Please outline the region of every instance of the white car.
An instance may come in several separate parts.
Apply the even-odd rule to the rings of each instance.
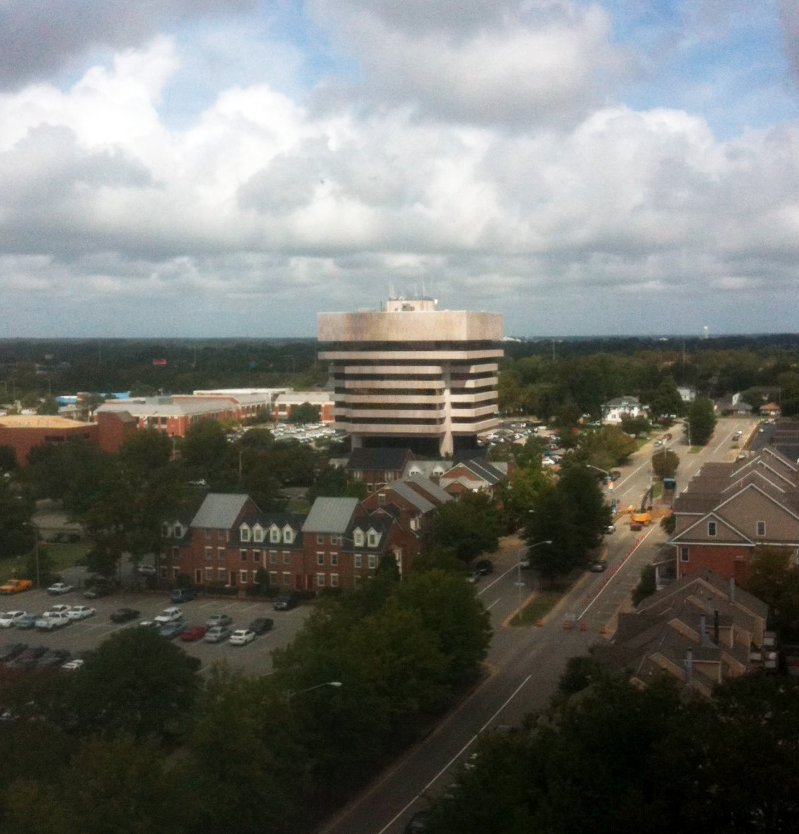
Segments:
[[[245,645],[253,641],[256,636],[255,632],[248,629],[241,629],[233,631],[229,639],[230,645]]]
[[[80,620],[92,616],[96,614],[96,609],[92,607],[84,605],[78,605],[69,609],[65,614],[72,620]]]
[[[76,670],[80,668],[84,665],[84,660],[79,658],[75,658],[63,664],[60,668],[67,671],[72,671]]]
[[[8,628],[16,624],[17,621],[26,615],[26,611],[11,611],[0,613],[0,627]]]
[[[173,606],[165,609],[158,615],[154,618],[154,622],[161,625],[182,619],[182,611],[179,607]]]
[[[74,590],[74,587],[63,582],[57,582],[47,588],[47,593],[51,595],[60,595],[68,593]]]
[[[65,613],[47,611],[43,613],[41,617],[35,622],[35,627],[39,630],[50,631],[70,624],[73,620]]]
[[[45,613],[45,614],[52,613],[64,613],[68,612],[71,608],[71,606],[64,604],[56,604],[49,607]]]

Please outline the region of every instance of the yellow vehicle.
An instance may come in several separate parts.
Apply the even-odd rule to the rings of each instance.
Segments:
[[[19,593],[31,589],[33,585],[32,580],[11,578],[4,583],[0,588],[0,594],[7,595]]]
[[[651,515],[650,515],[652,495],[652,488],[650,487],[644,494],[640,507],[637,511],[631,504],[627,510],[630,517],[630,529],[634,531],[640,530],[651,523]]]

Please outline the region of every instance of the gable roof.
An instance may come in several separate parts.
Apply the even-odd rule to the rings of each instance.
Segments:
[[[420,512],[427,513],[435,509],[436,505],[414,489],[409,485],[401,481],[396,481],[385,489],[386,493],[394,492],[399,496],[403,498]]]
[[[422,475],[414,475],[403,481],[410,487],[426,497],[434,503],[440,505],[448,502],[454,500],[452,496],[444,490],[437,484],[428,478]]]
[[[400,472],[405,468],[406,462],[412,457],[411,450],[404,448],[394,448],[386,447],[374,448],[360,447],[352,450],[347,465],[347,470],[376,471],[395,471]]]
[[[359,503],[357,498],[345,497],[317,497],[302,527],[303,533],[324,533],[341,534],[345,533]]]
[[[247,494],[224,494],[210,493],[205,498],[201,506],[192,520],[191,526],[199,528],[230,529],[235,523],[238,516],[251,500]]]

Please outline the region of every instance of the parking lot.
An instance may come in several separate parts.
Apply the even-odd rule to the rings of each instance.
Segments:
[[[140,621],[151,620],[165,608],[172,605],[167,594],[139,594],[122,592],[92,600],[86,600],[78,589],[60,596],[50,596],[43,590],[32,590],[17,595],[0,597],[0,611],[22,610],[38,614],[55,604],[81,605],[87,603],[98,610],[95,615],[51,632],[44,632],[34,629],[0,628],[0,645],[19,642],[34,646],[68,649],[74,658],[94,648],[110,635],[122,629],[138,628]],[[185,642],[179,638],[174,641],[190,654],[200,659],[204,672],[216,661],[223,659],[232,666],[252,674],[268,674],[272,668],[271,652],[276,648],[288,644],[300,628],[311,607],[307,603],[288,611],[274,611],[270,602],[200,597],[180,605],[186,623],[203,623],[213,614],[227,614],[233,618],[232,629],[244,628],[257,617],[268,617],[274,621],[273,629],[245,646],[231,646],[227,640],[216,645],[201,641]],[[121,606],[137,609],[141,614],[136,620],[123,624],[112,623],[109,615]]]

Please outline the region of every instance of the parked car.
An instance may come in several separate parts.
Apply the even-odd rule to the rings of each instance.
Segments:
[[[50,631],[67,626],[73,621],[67,613],[55,612],[44,612],[42,616],[34,623],[37,630]]]
[[[494,569],[493,563],[488,559],[482,559],[477,561],[475,565],[475,570],[484,576],[493,573]]]
[[[6,663],[12,660],[22,653],[29,646],[25,643],[18,642],[4,645],[0,648],[0,662]]]
[[[25,616],[27,612],[20,610],[11,611],[0,613],[0,627],[7,628],[15,626],[20,619]]]
[[[68,593],[74,590],[74,586],[68,584],[63,582],[57,582],[47,587],[47,593],[54,596]]]
[[[202,639],[208,631],[209,627],[203,624],[184,624],[180,639],[187,642],[192,642]]]
[[[620,470],[611,470],[610,475],[611,480],[615,482],[616,481],[620,478],[622,474]]]
[[[217,613],[212,615],[205,621],[207,626],[210,628],[217,626],[230,626],[233,621],[232,617],[226,614],[221,614]]]
[[[84,665],[84,660],[80,658],[75,658],[68,661],[61,666],[61,669],[67,671],[72,671],[76,670],[80,668]]]
[[[264,617],[254,619],[247,628],[252,631],[257,635],[261,635],[271,630],[273,626],[274,622],[272,619]]]
[[[36,669],[45,668],[54,668],[59,667],[69,660],[71,653],[68,649],[48,649],[38,660],[36,664]]]
[[[166,623],[183,619],[182,611],[178,606],[173,606],[165,609],[158,615],[154,618],[153,622],[157,623],[160,625],[166,624]]]
[[[253,641],[257,637],[254,631],[247,629],[238,629],[231,634],[229,640],[230,645],[245,645]]]
[[[11,578],[1,585],[0,586],[0,594],[7,595],[19,593],[31,589],[33,586],[32,580],[24,579]]]
[[[203,638],[205,642],[214,643],[222,642],[230,636],[231,630],[228,626],[220,625],[215,625],[217,626],[210,627]]]
[[[182,633],[185,626],[185,623],[181,620],[173,620],[162,625],[159,631],[160,635],[168,639],[173,639]]]
[[[177,588],[172,591],[171,596],[171,601],[175,603],[181,603],[193,600],[196,596],[196,591],[192,588],[185,587],[187,588]]]
[[[467,581],[473,584],[478,582],[481,579],[483,574],[476,570],[470,570],[465,575]]]
[[[596,560],[590,563],[589,568],[590,572],[604,572],[607,567],[607,561],[599,559],[601,560]]]
[[[157,572],[154,565],[141,564],[138,568],[138,574],[145,576],[155,576]]]
[[[81,620],[96,614],[96,609],[90,606],[84,605],[77,605],[70,608],[70,610],[65,614],[72,620]]]
[[[109,583],[95,582],[88,590],[84,592],[84,597],[90,599],[98,598],[110,595],[113,591],[113,586]]]
[[[122,623],[137,619],[140,615],[140,611],[129,607],[124,607],[118,609],[111,613],[110,618],[111,621],[117,623]]]
[[[45,613],[46,615],[48,612],[55,613],[66,613],[71,610],[71,606],[64,604],[55,604],[50,606]]]
[[[605,532],[607,534],[611,534],[615,532],[616,528],[616,527],[615,523],[611,523],[606,527]]]
[[[15,628],[19,630],[26,630],[34,628],[36,620],[42,615],[40,614],[32,613],[28,613],[14,622]]]
[[[30,669],[34,668],[38,661],[49,649],[45,646],[29,646],[9,662],[9,665],[18,668]]]
[[[278,595],[273,602],[273,608],[276,610],[288,610],[293,608],[300,604],[300,596],[295,590]]]

